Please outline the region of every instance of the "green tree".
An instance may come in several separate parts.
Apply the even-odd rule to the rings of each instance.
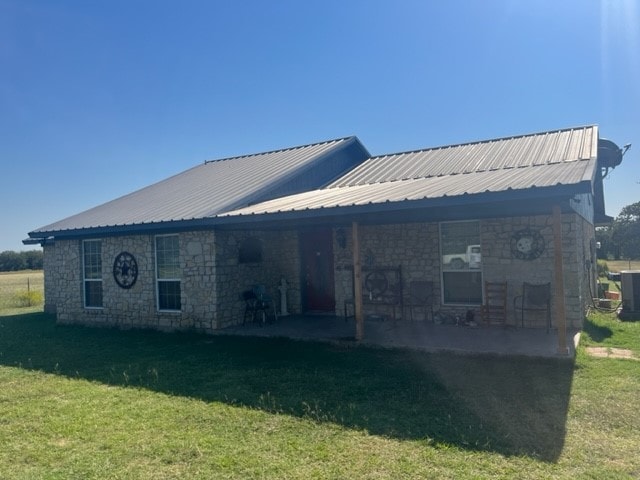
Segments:
[[[35,270],[43,270],[43,252],[40,250],[31,250],[18,252],[14,251],[4,251],[0,253],[0,272],[15,271],[28,269]]]
[[[20,254],[23,258],[27,269],[36,270],[43,270],[43,254],[42,250],[30,250],[26,251],[20,252]]]
[[[0,253],[0,271],[15,271],[22,270],[26,268],[26,264],[24,259],[18,252],[12,251],[4,251]]]
[[[605,260],[610,259],[619,259],[620,252],[618,247],[612,239],[612,227],[610,226],[597,227],[595,232],[596,240],[599,244],[599,248],[597,250],[597,258]]]
[[[613,223],[612,228],[612,241],[619,246],[622,257],[628,259],[636,259],[640,258],[640,201],[633,204],[625,206]]]

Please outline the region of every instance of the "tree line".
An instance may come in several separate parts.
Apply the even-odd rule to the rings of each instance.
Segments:
[[[610,225],[605,227],[598,227],[596,230],[596,239],[599,243],[598,258],[613,260],[631,260],[640,259],[640,201],[623,208],[620,213]]]
[[[31,250],[29,251],[22,251],[18,252],[14,251],[6,251],[0,252],[0,272],[5,272],[25,270],[43,270],[43,252],[40,250]]]

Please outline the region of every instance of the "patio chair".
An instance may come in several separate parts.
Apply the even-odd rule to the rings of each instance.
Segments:
[[[485,301],[481,308],[481,314],[483,322],[490,326],[492,322],[498,325],[505,325],[507,320],[507,282],[492,282],[486,281],[484,291]]]
[[[424,318],[426,322],[429,312],[432,323],[434,319],[433,301],[434,297],[433,293],[434,289],[433,281],[415,280],[410,282],[409,287],[409,297],[406,306],[409,307],[410,318],[413,322],[413,313],[415,307],[424,308],[425,313]]]
[[[266,291],[266,287],[263,285],[253,285],[251,289],[242,293],[245,304],[245,310],[243,320],[243,324],[246,323],[247,317],[250,317],[251,321],[258,321],[259,325],[262,326],[266,324],[269,316],[273,317],[274,321],[277,320],[277,315],[274,302],[271,297]]]
[[[535,284],[524,282],[521,295],[514,297],[514,310],[520,311],[521,322],[521,326],[524,327],[525,312],[531,312],[546,313],[546,329],[548,333],[551,327],[551,283]],[[531,320],[528,321],[531,325]]]

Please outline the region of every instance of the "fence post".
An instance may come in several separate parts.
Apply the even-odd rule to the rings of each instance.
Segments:
[[[28,307],[32,306],[31,305],[30,290],[30,279],[31,278],[27,277],[27,295]]]

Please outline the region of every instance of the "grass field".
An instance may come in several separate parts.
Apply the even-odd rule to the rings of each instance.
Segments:
[[[609,270],[613,272],[619,272],[623,270],[640,270],[640,260],[634,260],[630,261],[626,260],[606,260]]]
[[[494,478],[640,478],[640,361],[590,357],[581,346],[574,360],[438,354],[268,339],[100,329],[56,325],[53,318],[40,312],[0,318],[0,479],[77,478],[240,478],[308,479],[313,478],[450,478],[461,479]],[[640,358],[640,322],[622,323],[599,312],[588,319],[583,345],[628,348]]]
[[[41,309],[44,297],[44,283],[42,271],[32,271],[11,272],[0,272],[0,313],[24,313]]]

